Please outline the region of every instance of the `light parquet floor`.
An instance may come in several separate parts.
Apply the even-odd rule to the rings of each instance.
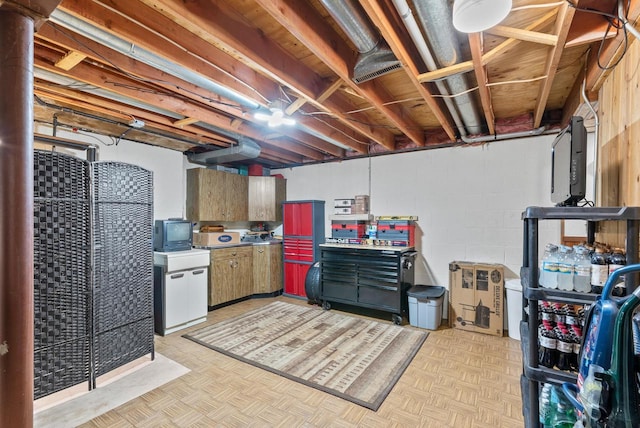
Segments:
[[[423,346],[385,401],[376,412],[225,356],[181,337],[183,333],[203,327],[205,323],[162,337],[156,336],[156,351],[191,369],[189,373],[94,419],[81,427],[367,427],[453,427],[457,428],[494,427],[514,428],[523,426],[519,381],[522,370],[520,344],[516,340],[444,328],[431,332]],[[207,323],[214,323],[272,302],[273,298],[244,301],[209,313]],[[280,296],[274,299],[306,305],[305,301]]]

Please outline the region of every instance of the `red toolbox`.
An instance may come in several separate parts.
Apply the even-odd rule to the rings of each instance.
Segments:
[[[332,238],[363,238],[367,233],[367,221],[353,220],[345,221],[339,220],[332,220]]]
[[[412,220],[378,220],[377,233],[377,239],[381,240],[398,241],[405,241],[411,247],[415,246],[415,222]]]

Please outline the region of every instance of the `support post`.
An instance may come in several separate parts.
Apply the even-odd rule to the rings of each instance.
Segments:
[[[33,69],[34,20],[14,10],[0,10],[0,205],[2,212],[0,219],[0,427],[28,427],[33,425],[34,358],[33,283]]]

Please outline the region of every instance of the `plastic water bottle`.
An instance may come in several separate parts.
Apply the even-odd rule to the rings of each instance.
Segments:
[[[558,288],[558,247],[555,245],[550,243],[546,245],[545,251],[541,260],[540,277],[540,285],[545,288]]]
[[[573,290],[580,292],[591,292],[591,261],[588,255],[588,249],[582,246],[578,246],[574,248],[574,269],[575,273],[574,277]]]
[[[559,246],[558,269],[558,289],[563,290],[573,290],[574,265],[573,252],[572,248],[562,245]]]

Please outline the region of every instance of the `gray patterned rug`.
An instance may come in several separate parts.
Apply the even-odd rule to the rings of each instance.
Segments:
[[[205,327],[183,336],[191,340],[234,358],[345,399],[370,409],[377,410],[420,348],[427,336],[427,332],[341,314],[335,311],[325,311],[315,306],[296,305],[283,302],[274,302],[266,306],[231,319]]]

